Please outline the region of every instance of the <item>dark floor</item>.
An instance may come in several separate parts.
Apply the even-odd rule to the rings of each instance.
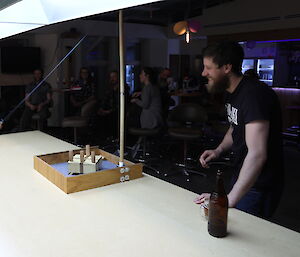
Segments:
[[[197,170],[202,172],[207,176],[196,175],[192,175],[188,182],[186,176],[183,175],[178,168],[173,164],[182,159],[183,146],[180,142],[171,140],[165,136],[161,136],[158,142],[153,141],[152,144],[148,145],[148,149],[151,149],[152,155],[156,160],[151,162],[144,168],[144,172],[159,178],[168,182],[174,184],[196,193],[210,192],[215,182],[215,174],[217,167],[212,167],[207,170],[203,170],[198,163],[189,163],[195,165]],[[285,141],[284,149],[285,159],[285,188],[278,208],[275,214],[272,218],[272,222],[276,223],[293,230],[300,232],[300,207],[299,203],[300,195],[300,171],[299,167],[300,153],[300,147],[289,141]],[[96,137],[86,132],[79,133],[78,143],[82,145],[88,144],[93,145],[97,145],[107,151],[112,152],[117,152],[118,144],[110,139],[106,140],[100,137]],[[44,132],[61,139],[73,143],[72,130],[57,128],[49,128]],[[189,147],[189,156],[197,160],[201,151],[201,146],[204,142],[194,142]],[[230,168],[222,167],[224,174],[225,187],[228,189],[231,175]],[[126,146],[132,146],[137,138],[130,136],[126,136]],[[131,150],[127,148],[128,155],[124,157],[131,160]],[[211,146],[218,143],[217,140],[210,142]],[[147,168],[150,164],[151,168]]]

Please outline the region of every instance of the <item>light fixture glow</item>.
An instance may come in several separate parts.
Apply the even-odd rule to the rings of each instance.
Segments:
[[[187,30],[186,35],[186,43],[189,43],[190,41],[190,34],[189,30]]]

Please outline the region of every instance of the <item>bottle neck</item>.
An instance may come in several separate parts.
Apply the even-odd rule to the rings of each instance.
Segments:
[[[224,185],[222,175],[222,173],[218,171],[217,173],[216,180],[216,186],[214,192],[220,195],[226,195],[225,188],[224,190]]]

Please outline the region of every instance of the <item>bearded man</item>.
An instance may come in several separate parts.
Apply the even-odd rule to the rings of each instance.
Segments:
[[[204,151],[200,157],[200,162],[203,167],[208,168],[210,161],[221,156],[221,154],[229,150],[233,151],[233,163],[234,171],[232,181],[232,188],[228,195],[229,207],[233,207],[254,215],[269,219],[274,212],[279,202],[283,187],[283,155],[281,131],[281,114],[279,101],[274,91],[269,87],[258,80],[243,76],[241,69],[244,56],[243,48],[237,42],[224,42],[206,47],[203,52],[203,57],[204,69],[202,75],[208,79],[208,92],[220,92],[225,91],[226,97],[225,105],[230,126],[220,145],[216,149]],[[208,193],[203,193],[194,200],[199,204],[210,198]]]

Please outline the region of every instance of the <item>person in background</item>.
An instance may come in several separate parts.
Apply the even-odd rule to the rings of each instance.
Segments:
[[[165,68],[160,71],[158,79],[158,83],[160,86],[161,87],[166,88],[167,93],[168,92],[176,89],[173,88],[173,86],[174,80],[171,75],[171,70],[169,68]]]
[[[175,103],[174,101],[171,97],[169,93],[172,87],[173,80],[171,77],[171,73],[170,69],[166,68],[165,68],[159,73],[158,84],[159,86],[162,103],[162,115],[164,120],[166,120],[168,116],[169,107],[176,104]]]
[[[186,69],[183,75],[182,80],[182,88],[184,91],[187,90],[195,88],[197,85],[197,83],[195,77],[190,74],[189,69]]]
[[[249,69],[244,72],[244,76],[246,76],[255,80],[259,81],[259,76],[254,69]]]
[[[116,137],[118,133],[119,116],[120,100],[120,88],[119,75],[117,71],[111,71],[109,74],[109,78],[107,87],[104,93],[103,99],[100,102],[99,107],[97,111],[97,118],[96,125],[99,129],[101,126],[101,131],[104,136],[112,136]],[[129,88],[125,83],[125,111],[128,103],[129,95]]]
[[[88,102],[89,102],[96,99],[95,96],[95,85],[92,77],[89,70],[85,67],[82,67],[80,70],[79,78],[76,82],[75,80],[74,86],[78,87],[79,89],[73,92],[70,97],[70,100],[73,107],[73,115],[75,112],[75,114],[80,112],[82,106]]]
[[[242,75],[241,68],[244,55],[242,47],[237,42],[223,42],[218,44],[209,46],[205,48],[203,53],[204,63],[204,69],[202,75],[208,78],[208,88],[209,92],[226,91],[225,107],[227,111],[227,115],[230,126],[220,145],[215,149],[204,151],[200,157],[200,162],[203,167],[208,168],[211,161],[230,149],[234,152],[232,161],[234,172],[232,180],[232,188],[228,195],[229,207],[233,207],[254,215],[269,219],[274,212],[279,202],[283,187],[283,153],[281,131],[281,118],[280,105],[277,97],[275,93],[272,89],[256,80],[254,80]],[[203,193],[195,199],[196,204],[202,203],[211,196],[207,193]]]
[[[38,113],[40,117],[40,120],[46,120],[50,116],[49,107],[52,101],[52,96],[50,83],[44,82],[37,88],[35,87],[43,80],[43,73],[42,69],[36,69],[33,72],[34,81],[28,85],[25,90],[25,109],[22,115],[20,122],[20,130],[22,131],[26,130],[30,128],[32,116],[36,113]],[[31,92],[34,90],[33,94]]]
[[[140,76],[140,82],[143,84],[141,92],[137,92],[132,95],[131,103],[133,103],[142,108],[140,116],[140,127],[143,128],[151,129],[159,127],[163,125],[162,112],[162,106],[160,92],[159,87],[155,83],[155,75],[152,69],[148,67],[142,69]]]

